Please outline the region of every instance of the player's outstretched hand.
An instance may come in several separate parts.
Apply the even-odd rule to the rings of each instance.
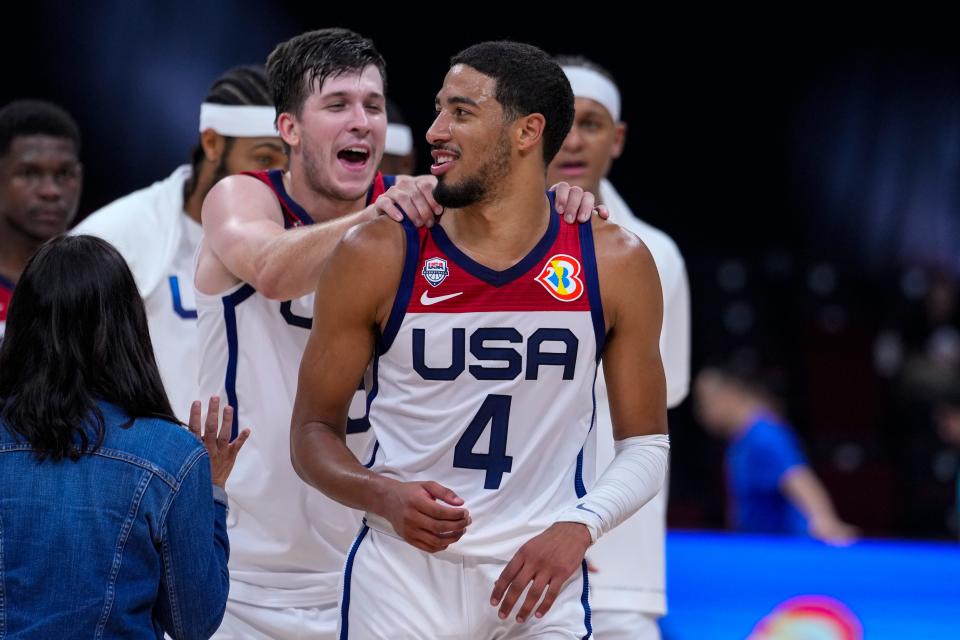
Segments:
[[[417,548],[430,553],[444,550],[463,536],[467,527],[472,521],[467,510],[462,508],[463,502],[453,491],[435,482],[427,481],[399,482],[393,485],[387,497],[384,515],[398,534],[407,542]],[[442,502],[453,506],[445,506]]]
[[[425,225],[429,227],[435,223],[436,217],[443,214],[443,207],[437,203],[433,196],[433,191],[437,184],[437,178],[431,175],[415,176],[397,176],[397,182],[374,202],[374,208],[377,213],[387,216],[400,223],[406,215],[418,227]]]
[[[596,204],[596,195],[588,192],[577,186],[572,186],[565,182],[558,182],[548,190],[555,192],[555,205],[557,212],[563,215],[566,222],[571,224],[577,222],[584,223],[590,221],[592,215],[597,214],[603,219],[609,219],[609,212],[604,204]]]
[[[250,434],[250,429],[244,429],[232,443],[230,439],[233,421],[233,407],[227,406],[223,411],[222,423],[220,419],[220,397],[214,395],[209,401],[206,419],[203,423],[203,432],[201,432],[201,401],[194,401],[191,406],[188,424],[189,429],[203,444],[207,451],[210,460],[212,480],[213,484],[223,488],[233,468],[237,455]]]
[[[535,614],[538,619],[547,613],[559,594],[564,584],[576,570],[581,568],[585,553],[591,542],[590,533],[584,525],[572,522],[556,522],[543,532],[525,543],[506,566],[495,583],[491,598],[491,605],[500,607],[499,616],[502,620],[509,616],[520,596],[532,581],[531,586],[516,618],[518,623],[524,622],[540,601]]]

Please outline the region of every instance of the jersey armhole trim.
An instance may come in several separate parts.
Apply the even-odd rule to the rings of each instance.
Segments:
[[[590,304],[590,309],[596,340],[596,362],[600,361],[605,344],[606,330],[599,281],[594,238],[591,222],[580,223],[579,232],[581,255],[583,262],[583,271],[587,284],[587,291]]]
[[[388,351],[397,335],[412,294],[416,269],[419,263],[420,251],[418,230],[408,218],[404,218],[402,223],[406,236],[406,249],[403,270],[399,285],[387,323],[377,342],[377,353],[381,355]]]
[[[239,418],[240,410],[237,397],[236,386],[239,351],[236,308],[257,291],[250,285],[245,282],[238,290],[221,298],[223,307],[225,332],[227,337],[228,357],[225,375],[225,389],[228,403],[234,410],[233,423],[231,427],[231,442],[237,437],[239,430]]]

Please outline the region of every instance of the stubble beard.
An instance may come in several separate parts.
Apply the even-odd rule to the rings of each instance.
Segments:
[[[445,181],[441,175],[433,194],[437,202],[445,208],[457,209],[488,201],[496,194],[500,182],[509,173],[510,147],[505,131],[502,130],[492,157],[482,164],[474,175],[467,177],[456,183]]]

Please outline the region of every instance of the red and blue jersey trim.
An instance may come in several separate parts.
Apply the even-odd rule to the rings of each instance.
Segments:
[[[281,206],[283,214],[285,228],[290,228],[314,224],[314,220],[307,211],[286,192],[283,182],[283,171],[278,169],[255,172],[242,172],[242,175],[247,175],[259,180],[268,186],[275,194]],[[385,175],[378,171],[368,191],[367,198],[367,206],[374,201],[395,183],[395,176]]]
[[[458,248],[439,225],[429,228],[416,228],[408,221],[404,222],[407,246],[400,286],[388,321],[378,346],[381,354],[386,352],[396,335],[405,314],[494,312],[571,311],[591,311],[599,358],[606,335],[597,271],[593,234],[590,224],[566,224],[554,210],[551,192],[551,215],[546,232],[530,252],[515,265],[502,271],[496,271],[473,260]]]

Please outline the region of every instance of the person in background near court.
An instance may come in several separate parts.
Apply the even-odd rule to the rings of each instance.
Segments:
[[[178,167],[169,177],[148,187],[127,195],[97,211],[78,225],[73,233],[94,235],[107,240],[121,252],[131,269],[145,303],[150,332],[161,375],[175,413],[181,421],[185,420],[192,400],[198,396],[197,314],[192,283],[195,255],[201,238],[200,213],[204,197],[220,179],[238,172],[286,167],[287,159],[274,126],[272,101],[264,70],[259,66],[240,66],[228,70],[215,81],[200,107],[199,140],[192,153],[191,164]]]
[[[386,107],[388,124],[383,156],[380,165],[380,169],[384,174],[401,175],[413,175],[416,169],[415,147],[413,141],[413,135],[409,126],[405,121],[397,105],[391,100],[387,98]]]
[[[707,367],[700,372],[695,381],[696,412],[698,419],[708,431],[730,441],[726,454],[726,466],[731,503],[731,526],[742,532],[807,535],[831,544],[844,545],[853,542],[858,534],[856,528],[842,521],[837,513],[826,489],[810,467],[795,436],[776,411],[776,403],[756,376],[742,367],[724,365]]]
[[[5,637],[65,638],[70,637],[145,638],[207,638],[216,630],[224,611],[228,587],[225,483],[249,430],[231,444],[227,439],[231,414],[225,411],[225,428],[218,434],[218,400],[211,399],[202,443],[176,423],[154,360],[143,303],[122,256],[105,241],[87,236],[61,236],[40,247],[25,268],[11,303],[7,336],[0,348],[0,487],[2,561],[0,565],[0,585],[4,585],[1,633]],[[200,402],[191,409],[190,430],[200,437]]]
[[[688,395],[690,370],[690,314],[689,287],[683,258],[675,243],[667,234],[637,218],[607,178],[612,164],[623,152],[627,125],[622,121],[620,92],[612,76],[602,68],[582,57],[562,56],[557,58],[569,80],[575,96],[575,119],[570,132],[548,170],[548,182],[567,181],[599,196],[610,212],[610,220],[633,232],[645,243],[654,258],[660,278],[664,304],[664,316],[660,339],[660,348],[666,379],[668,408],[677,407]],[[666,486],[651,502],[591,548],[587,555],[594,572],[591,578],[593,623],[597,636],[605,640],[654,640],[660,637],[657,619],[666,614],[665,571]],[[606,387],[601,371],[597,386],[597,470],[605,468],[614,457],[612,422],[606,400]]]
[[[60,107],[49,102],[34,100],[18,100],[0,109],[0,342],[4,335],[4,327],[13,290],[30,257],[42,243],[66,230],[76,214],[82,186],[82,166],[79,161],[80,131],[74,119]]]

